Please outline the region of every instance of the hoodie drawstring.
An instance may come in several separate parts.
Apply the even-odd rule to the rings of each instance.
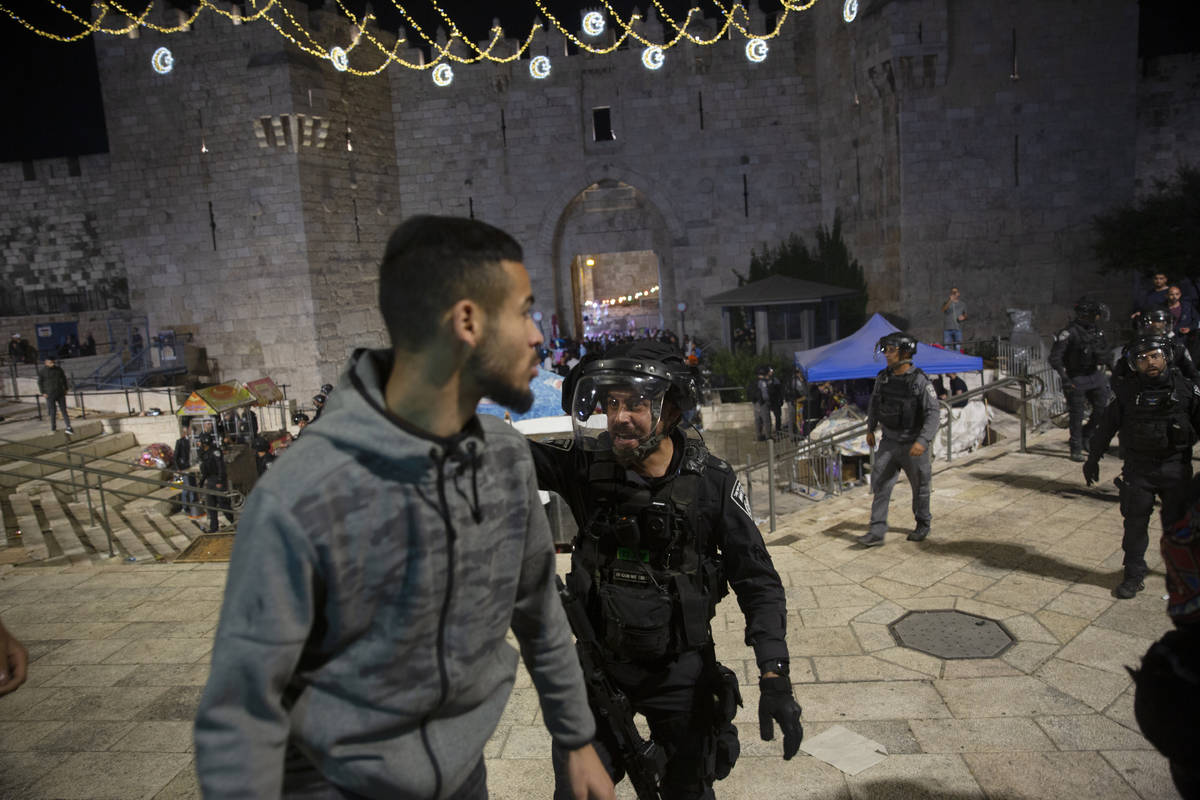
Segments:
[[[479,500],[477,478],[478,468],[477,445],[475,441],[468,441],[467,448],[470,459],[471,469],[472,503],[472,515],[476,524],[482,523],[482,512]]]

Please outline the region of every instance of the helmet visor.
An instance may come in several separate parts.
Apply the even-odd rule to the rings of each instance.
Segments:
[[[623,372],[600,371],[581,376],[576,385],[572,403],[572,424],[577,445],[588,450],[632,451],[645,442],[656,432],[661,416],[664,397],[671,384],[666,379]]]
[[[1159,375],[1165,370],[1167,363],[1167,357],[1164,349],[1160,346],[1149,345],[1151,346],[1135,347],[1130,350],[1126,357],[1127,363],[1135,372],[1146,375]]]

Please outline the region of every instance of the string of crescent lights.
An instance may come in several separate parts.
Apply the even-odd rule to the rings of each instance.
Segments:
[[[449,62],[467,65],[487,61],[499,64],[516,62],[528,52],[543,24],[535,21],[514,52],[501,55],[494,52],[505,36],[500,26],[494,26],[486,46],[479,46],[466,37],[448,13],[435,2],[429,3],[446,24],[449,34],[445,45],[429,35],[398,0],[391,2],[420,41],[430,47],[431,58],[408,61],[400,55],[400,46],[407,42],[402,36],[390,47],[367,28],[374,15],[365,12],[360,19],[339,0],[335,0],[340,11],[356,29],[348,46],[322,44],[279,0],[248,0],[254,13],[243,16],[238,8],[231,12],[217,6],[213,0],[199,0],[190,15],[181,15],[177,26],[159,25],[149,20],[156,1],[151,0],[140,13],[131,12],[117,0],[93,0],[94,20],[85,19],[56,0],[45,1],[81,27],[77,33],[63,34],[42,29],[0,2],[0,11],[32,33],[60,43],[75,42],[92,35],[130,35],[140,27],[165,35],[187,32],[203,12],[212,11],[239,25],[263,21],[304,53],[329,62],[339,71],[364,78],[377,75],[393,63],[411,70],[432,70],[436,84],[446,86],[454,77]],[[717,33],[708,39],[689,30],[700,9],[693,6],[681,22],[675,20],[658,0],[651,0],[660,18],[670,30],[662,42],[654,42],[635,28],[644,18],[635,12],[624,20],[607,0],[600,0],[615,28],[611,42],[593,43],[569,30],[547,7],[545,0],[532,1],[545,20],[580,50],[595,55],[609,55],[631,39],[645,47],[642,60],[647,69],[659,69],[664,63],[664,52],[685,40],[702,47],[714,44],[737,30],[747,40],[746,57],[754,63],[766,59],[766,41],[779,35],[790,14],[809,10],[818,0],[780,0],[783,11],[770,32],[752,33],[739,17],[750,18],[740,1],[726,8],[720,0],[710,0],[723,18]],[[380,59],[375,67],[361,69],[350,65],[349,56],[365,40]],[[582,26],[585,37],[599,39],[608,21],[598,10],[585,15]],[[530,72],[536,79],[549,76],[549,58],[539,55],[537,67],[531,65]],[[169,72],[174,63],[168,50],[165,58],[156,53],[154,65],[157,72]],[[857,13],[857,0],[846,0],[845,19],[849,23]],[[471,53],[462,55],[452,50],[456,41],[463,42]],[[110,13],[124,16],[127,22],[109,20]],[[283,19],[273,16],[276,9]]]

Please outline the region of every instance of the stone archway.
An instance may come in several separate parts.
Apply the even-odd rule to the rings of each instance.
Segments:
[[[676,289],[672,259],[673,238],[659,208],[637,186],[606,177],[589,185],[567,201],[554,226],[550,249],[554,286],[554,301],[561,331],[568,337],[583,338],[585,314],[595,323],[595,308],[586,307],[587,300],[652,292],[654,306],[642,296],[607,310],[636,327],[661,327],[670,320]]]
[[[584,296],[587,292],[587,280],[581,280],[582,266],[590,257],[600,269],[620,269],[624,277],[616,281],[598,282],[614,293],[622,292],[620,280],[629,283],[628,295],[650,289],[650,274],[657,273],[653,283],[657,306],[652,312],[641,299],[631,317],[637,319],[637,326],[669,327],[677,294],[673,258],[673,247],[684,239],[658,202],[637,185],[614,177],[604,177],[558,199],[560,213],[547,215],[539,240],[549,257],[554,291],[554,303],[562,334],[581,339],[584,332]]]

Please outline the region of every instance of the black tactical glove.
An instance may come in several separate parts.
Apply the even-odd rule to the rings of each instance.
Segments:
[[[783,734],[784,760],[790,760],[797,752],[803,737],[803,730],[801,724],[801,708],[794,699],[789,677],[783,676],[759,678],[760,696],[758,711],[761,738],[765,741],[772,741],[774,737],[772,720],[779,724]]]
[[[1084,464],[1082,468],[1083,476],[1088,487],[1099,481],[1099,465],[1098,461],[1089,458]]]

